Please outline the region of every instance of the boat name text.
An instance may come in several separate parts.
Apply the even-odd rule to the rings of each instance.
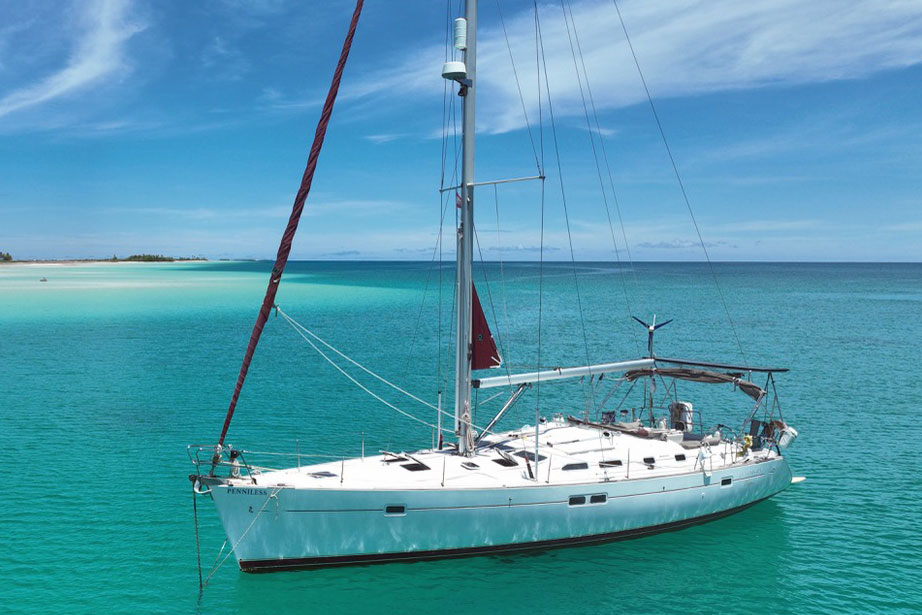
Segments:
[[[267,496],[269,495],[268,490],[264,489],[236,488],[228,488],[228,495],[250,495]]]

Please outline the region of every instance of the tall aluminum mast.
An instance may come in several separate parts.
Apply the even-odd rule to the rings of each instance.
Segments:
[[[457,232],[457,325],[455,410],[456,430],[459,440],[459,454],[472,455],[473,437],[471,430],[472,289],[473,225],[473,203],[475,122],[477,0],[466,0],[466,45],[463,56],[466,70],[466,80],[461,84],[463,100],[461,198],[459,225]]]

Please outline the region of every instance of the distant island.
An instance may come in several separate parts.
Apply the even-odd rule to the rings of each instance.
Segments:
[[[14,262],[29,263],[69,263],[116,262],[171,262],[194,261],[206,261],[209,259],[202,257],[177,257],[167,256],[160,254],[134,254],[125,258],[120,258],[116,255],[106,259],[63,259],[31,260],[15,261],[10,253],[6,252],[0,252],[0,263],[10,263]]]
[[[114,255],[111,260],[114,262],[122,261],[139,262],[170,262],[181,261],[204,260],[208,260],[200,257],[171,257],[160,254],[137,254],[121,259]]]

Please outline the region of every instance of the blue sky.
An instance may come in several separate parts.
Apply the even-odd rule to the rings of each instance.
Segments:
[[[0,31],[0,249],[20,258],[88,258],[144,252],[238,258],[272,258],[285,223],[352,8],[347,1],[217,0],[197,3],[84,0],[68,4],[40,2],[6,3]],[[622,0],[620,6],[711,256],[717,260],[922,261],[922,2],[880,0],[873,3],[781,0],[649,2]],[[429,259],[438,232],[446,9],[444,2],[367,2],[292,258]],[[573,18],[598,115],[598,127],[589,132],[560,3],[539,3],[550,93],[555,113],[566,197],[577,260],[611,260],[615,257],[590,139],[607,154],[631,252],[635,260],[700,260],[703,256],[610,0],[571,0]],[[482,1],[478,75],[478,181],[535,174],[535,161],[495,2]],[[485,259],[525,260],[538,257],[540,193],[538,183],[522,183],[477,193],[477,225]],[[534,136],[538,114],[533,18],[529,2],[501,0],[506,27]],[[547,258],[570,258],[545,95],[543,107],[547,201]]]

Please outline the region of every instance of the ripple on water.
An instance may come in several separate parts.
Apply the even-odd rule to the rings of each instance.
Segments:
[[[922,296],[922,266],[715,265],[753,362],[789,365],[793,372],[778,377],[786,417],[802,434],[788,454],[794,473],[809,480],[738,515],[685,530],[627,542],[522,555],[247,576],[227,563],[198,604],[186,443],[214,440],[266,278],[263,263],[211,267],[55,269],[46,288],[10,291],[23,281],[0,277],[0,344],[5,368],[0,383],[0,433],[6,476],[27,479],[6,487],[0,516],[5,558],[0,570],[0,602],[4,609],[29,613],[121,613],[195,611],[205,613],[402,613],[495,610],[536,614],[644,613],[922,613],[916,432],[920,389],[918,297]],[[231,442],[252,448],[270,445],[313,452],[358,451],[362,431],[369,449],[426,445],[432,434],[393,417],[333,375],[274,319],[266,329],[231,432]],[[426,282],[427,266],[357,263],[333,265],[297,263],[294,271],[307,277],[283,289],[288,309],[362,361],[426,396],[435,380],[435,345],[409,345]],[[722,309],[701,279],[701,265],[638,264],[636,310],[668,305],[677,323],[664,329],[658,345],[676,355],[734,358],[734,343],[713,333],[726,329]],[[581,290],[593,356],[617,359],[635,344],[630,322],[612,321],[612,306],[623,306],[619,277],[595,263]],[[533,364],[536,267],[506,264],[507,294],[502,320],[512,364]],[[585,352],[569,308],[573,298],[571,274],[561,270],[545,284],[545,361],[565,361],[568,353]],[[210,563],[223,539],[212,507],[201,506],[203,558]],[[541,388],[549,407],[567,402],[566,396]],[[424,316],[434,315],[437,293],[430,285]],[[533,421],[534,406],[520,403],[518,420]],[[438,324],[425,317],[420,326],[424,340]],[[491,289],[499,302],[502,286]]]

